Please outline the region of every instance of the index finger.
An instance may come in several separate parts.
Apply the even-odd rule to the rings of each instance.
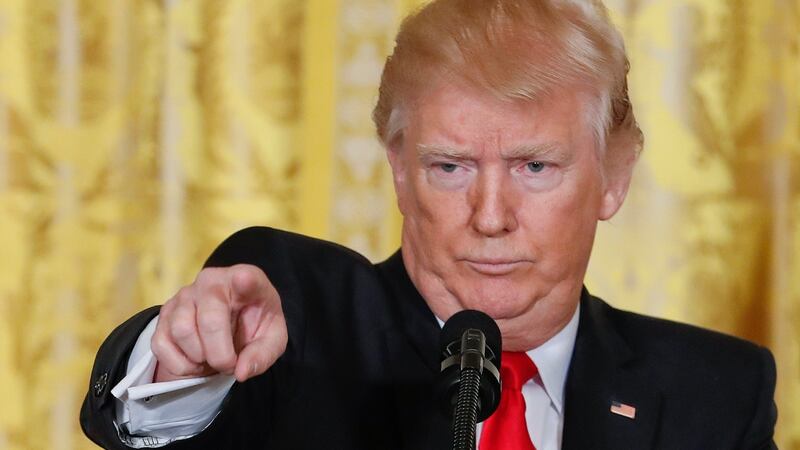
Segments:
[[[261,301],[266,302],[270,302],[276,293],[275,289],[263,271],[259,268],[255,266],[246,264],[241,264],[231,267],[231,278],[230,282],[231,298],[235,303],[251,303]]]

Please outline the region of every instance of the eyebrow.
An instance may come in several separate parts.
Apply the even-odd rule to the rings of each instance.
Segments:
[[[554,143],[542,143],[544,144],[526,145],[519,146],[506,151],[501,152],[503,159],[512,160],[531,160],[554,154],[561,154],[560,147]],[[432,144],[418,144],[416,145],[420,159],[426,159],[438,157],[443,157],[453,159],[469,159],[473,156],[469,150],[452,147],[444,145]]]
[[[444,157],[452,159],[467,159],[471,156],[468,150],[454,148],[449,146],[433,144],[417,144],[418,155],[421,159],[425,159],[437,157]]]
[[[524,145],[513,148],[510,150],[501,152],[504,159],[517,160],[533,160],[547,156],[551,156],[554,154],[562,154],[560,146],[554,143],[542,143],[544,144]]]

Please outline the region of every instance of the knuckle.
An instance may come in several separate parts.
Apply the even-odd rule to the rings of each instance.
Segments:
[[[173,296],[162,305],[159,311],[159,329],[162,325],[160,324],[165,321],[171,315],[174,310],[177,303],[177,293],[176,296]]]
[[[219,371],[224,372],[231,371],[235,367],[236,363],[236,356],[232,354],[227,355],[214,355],[213,357],[209,356],[208,361],[209,366]]]
[[[198,274],[195,281],[198,285],[202,286],[206,286],[214,284],[219,278],[219,268],[203,268]]]
[[[161,334],[155,333],[151,340],[151,350],[156,357],[158,359],[164,356],[166,352],[167,347],[167,343],[165,337]]]
[[[196,374],[199,366],[191,363],[187,361],[182,361],[172,360],[167,362],[167,369],[176,375],[183,376],[188,376]]]
[[[277,320],[274,325],[274,331],[273,338],[270,342],[274,342],[274,349],[280,354],[284,353],[288,345],[288,330],[286,325],[285,320]]]
[[[279,337],[279,341],[278,346],[280,356],[281,355],[286,351],[288,344],[288,332],[284,329],[280,336]]]
[[[171,324],[170,331],[173,337],[177,339],[184,339],[190,337],[195,334],[196,330],[194,321],[190,320],[187,318],[182,317],[180,318],[174,318]]]
[[[200,314],[197,319],[197,325],[201,332],[208,333],[217,333],[224,330],[229,320],[227,317],[219,313],[208,312],[210,313]]]
[[[262,277],[265,277],[265,275],[261,269],[253,265],[249,264],[239,264],[231,268],[235,276],[243,277],[249,280],[256,280]]]
[[[191,290],[189,286],[182,286],[177,292],[171,301],[175,303],[183,302],[191,300]]]
[[[151,340],[151,350],[159,363],[163,365],[171,373],[180,376],[188,376],[197,373],[201,366],[176,355],[167,337],[162,334],[155,334]]]
[[[245,264],[239,264],[231,268],[231,278],[232,282],[239,285],[250,289],[262,287],[267,284],[268,279],[263,271],[259,268],[253,265]]]

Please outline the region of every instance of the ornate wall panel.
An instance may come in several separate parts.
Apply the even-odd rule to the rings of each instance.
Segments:
[[[336,116],[333,170],[335,175],[332,180],[331,238],[352,248],[373,259],[381,259],[397,248],[397,230],[389,221],[396,213],[391,176],[384,152],[377,139],[370,116],[377,97],[377,90],[385,58],[392,48],[395,26],[401,15],[396,3],[383,0],[351,0],[342,3],[339,19]]]

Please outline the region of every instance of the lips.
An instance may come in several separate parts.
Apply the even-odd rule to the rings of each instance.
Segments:
[[[526,262],[519,260],[509,260],[487,259],[485,260],[466,260],[467,265],[477,272],[486,275],[499,276],[508,274],[521,267]]]

